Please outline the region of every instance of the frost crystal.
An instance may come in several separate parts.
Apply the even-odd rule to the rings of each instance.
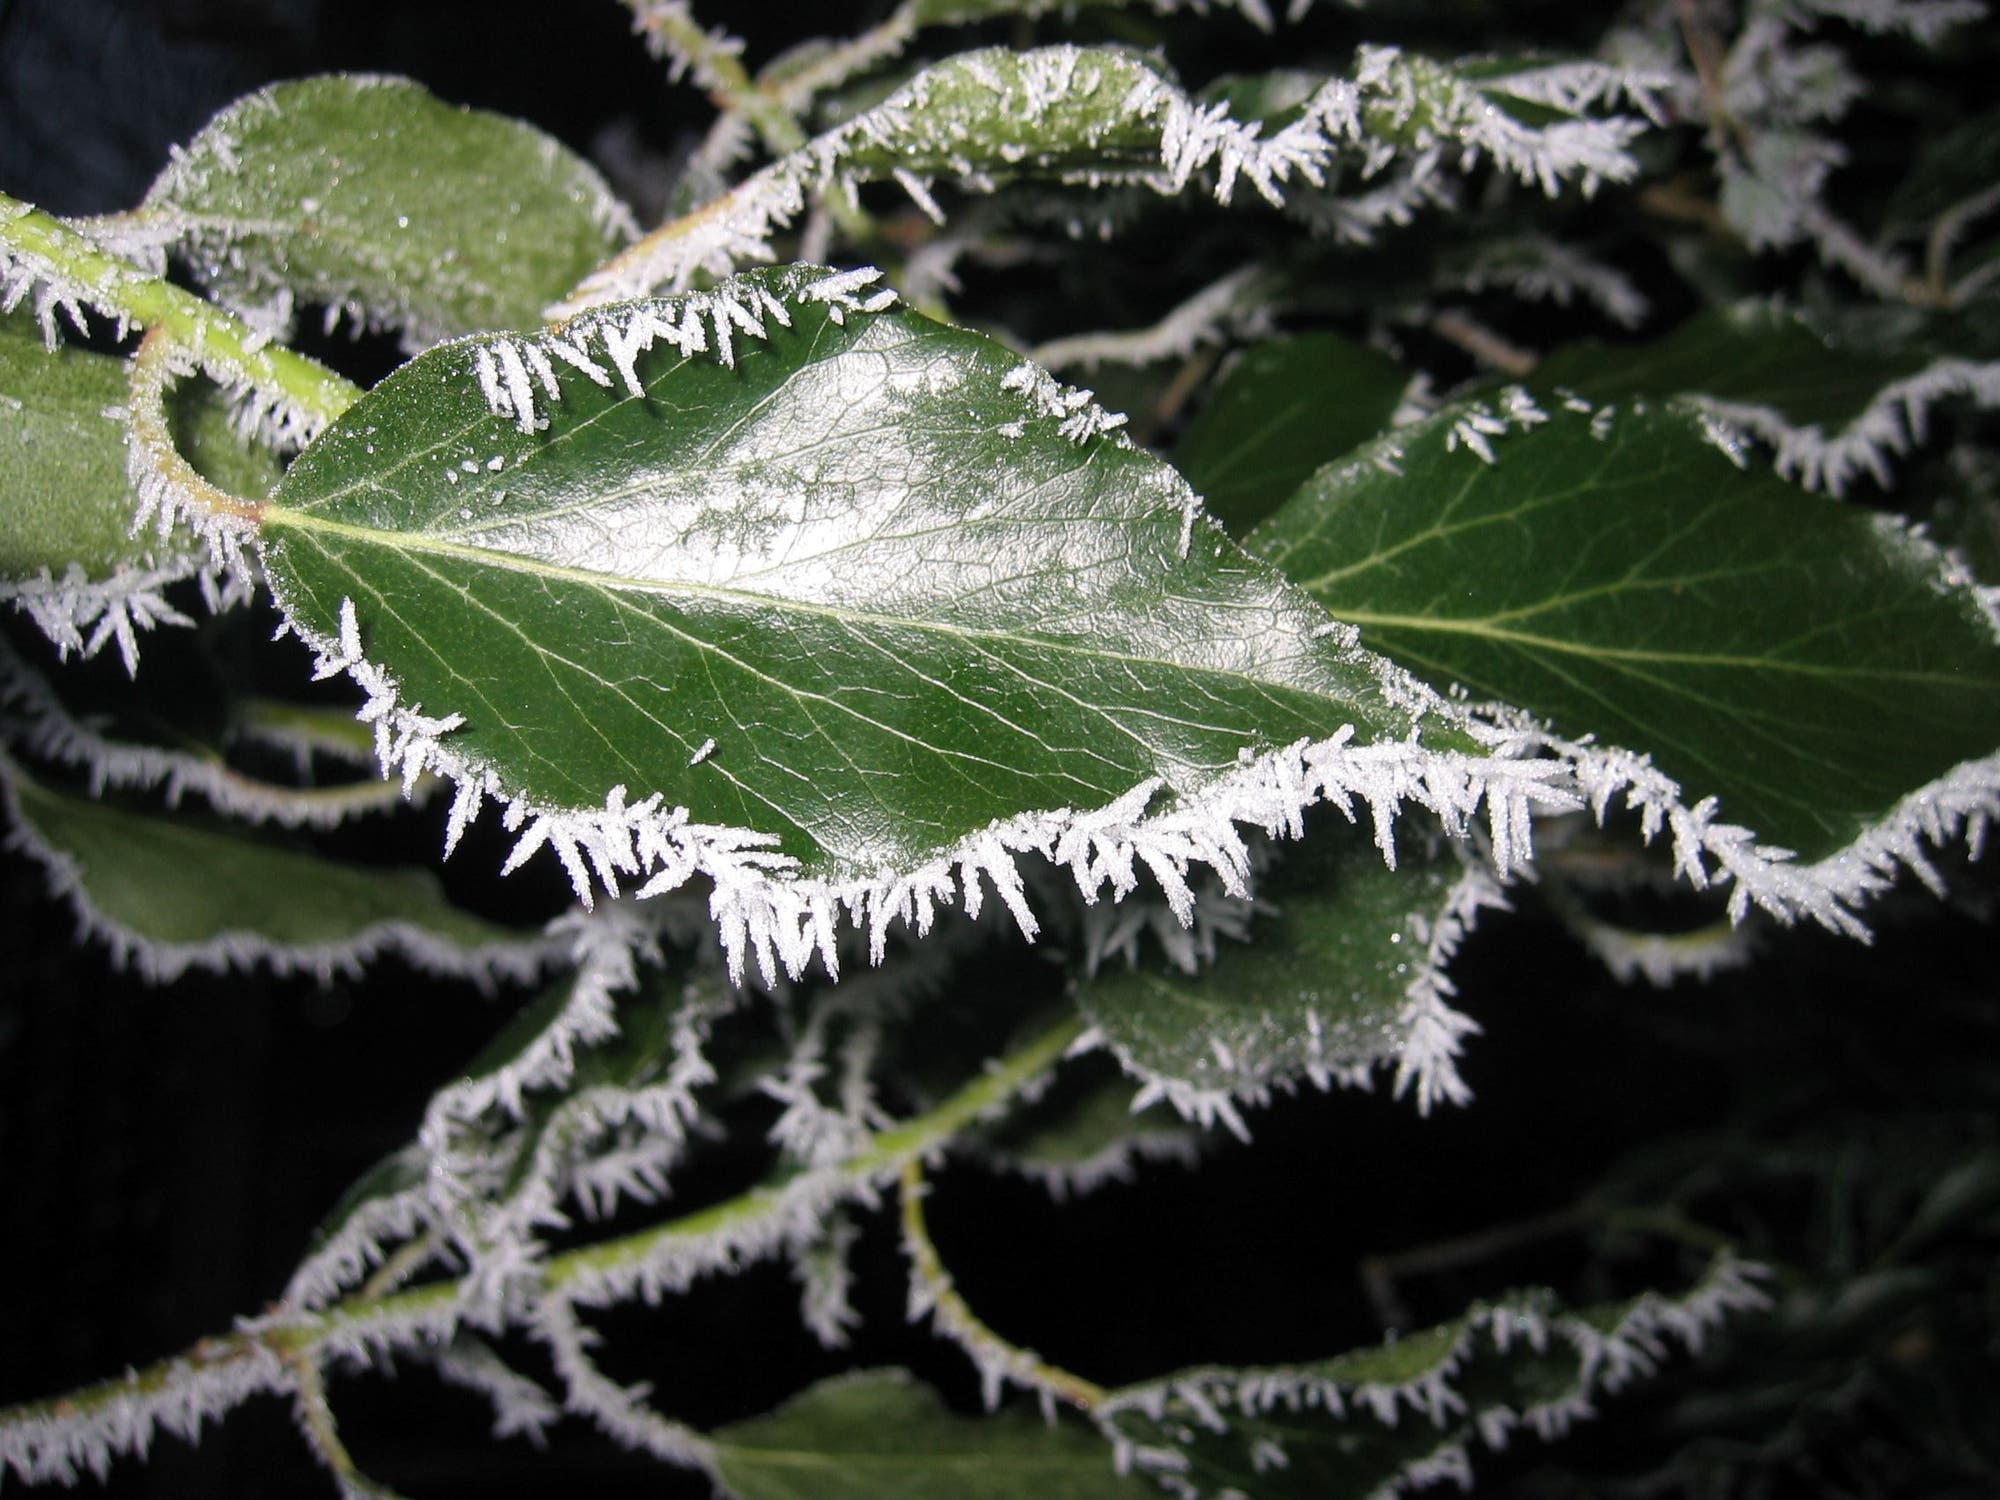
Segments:
[[[1122,1388],[1092,1410],[1102,1433],[1113,1445],[1119,1470],[1142,1472],[1179,1500],[1213,1500],[1212,1493],[1191,1481],[1189,1452],[1207,1433],[1241,1442],[1255,1468],[1282,1464],[1280,1437],[1296,1430],[1324,1443],[1335,1424],[1372,1422],[1393,1427],[1414,1416],[1438,1432],[1437,1446],[1417,1451],[1374,1493],[1386,1497],[1409,1494],[1442,1479],[1469,1477],[1472,1438],[1500,1450],[1522,1426],[1546,1440],[1559,1436],[1577,1420],[1594,1415],[1594,1400],[1657,1368],[1674,1343],[1698,1353],[1711,1332],[1732,1316],[1770,1305],[1758,1283],[1767,1274],[1762,1267],[1725,1253],[1716,1257],[1698,1284],[1676,1298],[1649,1292],[1626,1304],[1609,1330],[1556,1306],[1548,1294],[1520,1293],[1498,1302],[1476,1305],[1423,1370],[1396,1384],[1352,1381],[1307,1368],[1195,1369],[1155,1382]],[[1505,1353],[1521,1343],[1536,1352],[1566,1344],[1576,1363],[1576,1376],[1566,1389],[1522,1406],[1459,1388],[1459,1378],[1476,1354]]]
[[[1034,364],[1051,370],[1078,363],[1092,369],[1102,363],[1137,365],[1187,357],[1205,344],[1219,344],[1231,337],[1256,337],[1270,329],[1271,307],[1251,299],[1265,273],[1254,263],[1227,274],[1184,302],[1153,328],[1131,333],[1102,333],[1071,336],[1038,346],[1029,355]]]
[[[1816,425],[1795,425],[1773,407],[1692,393],[1688,398],[1701,412],[1730,431],[1753,437],[1771,447],[1777,472],[1807,487],[1840,495],[1864,472],[1885,486],[1891,482],[1890,460],[1907,452],[1924,439],[1931,409],[1941,401],[1964,396],[1982,410],[2000,406],[2000,362],[1982,362],[1946,357],[1877,391],[1860,413],[1831,435]]]
[[[45,567],[34,578],[0,582],[0,600],[25,611],[65,658],[73,653],[87,660],[109,644],[115,642],[128,675],[136,677],[139,655],[138,633],[161,625],[192,626],[195,622],[167,601],[163,589],[204,572],[200,559],[188,558],[162,567],[122,569],[103,579],[92,580],[78,563],[69,563],[61,580],[53,578]]]
[[[1233,119],[1225,103],[1201,104],[1151,66],[1111,51],[1055,46],[1019,53],[998,50],[963,54],[925,71],[885,100],[773,162],[714,200],[650,236],[585,281],[555,316],[665,287],[684,288],[701,272],[724,276],[742,264],[774,259],[773,236],[797,219],[818,194],[851,192],[858,181],[894,178],[935,218],[943,214],[913,162],[938,163],[964,187],[978,192],[1044,158],[1043,175],[1064,179],[1065,132],[1135,125],[1158,130],[1156,162],[1127,166],[1101,161],[1085,177],[1093,186],[1120,180],[1176,195],[1200,180],[1225,204],[1245,182],[1271,205],[1329,189],[1343,157],[1354,156],[1369,177],[1406,158],[1403,178],[1367,197],[1321,208],[1348,238],[1364,238],[1444,195],[1434,179],[1449,157],[1464,172],[1486,159],[1553,194],[1572,178],[1590,192],[1602,181],[1628,181],[1638,170],[1628,146],[1657,116],[1657,96],[1669,80],[1586,61],[1467,81],[1447,67],[1386,48],[1363,48],[1356,78],[1327,80],[1299,105],[1294,119],[1269,135],[1260,124]],[[1511,97],[1560,115],[1543,127],[1519,124],[1499,103]],[[1386,111],[1399,143],[1369,133],[1363,118],[1369,110]],[[1644,117],[1586,115],[1624,101]],[[1055,118],[1057,103],[1084,113],[1077,123]]]

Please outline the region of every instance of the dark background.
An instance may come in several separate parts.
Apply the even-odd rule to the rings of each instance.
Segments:
[[[1222,1146],[1206,1171],[1149,1170],[1139,1184],[1054,1210],[1036,1188],[968,1166],[943,1174],[931,1204],[935,1233],[967,1296],[999,1330],[1102,1382],[1144,1377],[1188,1362],[1312,1358],[1379,1335],[1353,1269],[1358,1258],[1564,1207],[1625,1152],[1668,1133],[1722,1125],[1789,1089],[1817,1109],[1920,1109],[1926,1052],[1991,1047],[1991,930],[1980,920],[1992,876],[1960,873],[1952,905],[1890,903],[1872,949],[1807,934],[1774,941],[1760,965],[1723,983],[1662,994],[1616,987],[1535,909],[1490,919],[1461,960],[1462,1005],[1487,1029],[1468,1051],[1476,1107],[1421,1121],[1407,1104],[1359,1094],[1288,1099],[1254,1120],[1256,1147]],[[316,1221],[356,1172],[410,1136],[429,1092],[497,1028],[505,1006],[385,965],[362,984],[192,979],[150,990],[70,944],[68,913],[42,895],[38,873],[16,857],[0,867],[0,1402],[42,1395],[174,1352],[275,1296]],[[272,79],[337,68],[410,73],[448,99],[524,115],[577,147],[640,163],[639,192],[708,119],[698,95],[666,86],[616,5],[288,0],[0,0],[0,188],[66,214],[108,211],[135,203],[175,142],[240,93]],[[824,1354],[800,1328],[787,1269],[760,1267],[666,1306],[605,1317],[611,1372],[652,1382],[663,1410],[704,1426],[762,1410],[837,1367],[904,1362],[969,1409],[977,1395],[960,1356],[905,1323],[894,1234],[883,1214],[870,1215],[859,1259],[865,1328],[847,1355]],[[549,1458],[486,1439],[483,1405],[407,1369],[334,1384],[348,1440],[366,1470],[408,1495],[701,1493],[568,1423]],[[278,1402],[258,1401],[209,1434],[198,1453],[164,1439],[150,1462],[117,1465],[115,1494],[218,1497],[328,1493]],[[1474,1294],[1576,1274],[1582,1249],[1556,1241],[1413,1290],[1418,1315],[1443,1316]],[[710,5],[703,17],[749,35],[753,63],[794,35],[793,7]],[[732,1190],[739,1161],[685,1186],[677,1210]],[[418,820],[390,835],[427,859],[436,830]],[[522,905],[558,898],[529,871]],[[817,28],[839,30],[843,7],[814,7]],[[1500,1478],[1539,1461],[1525,1453],[1494,1467]]]

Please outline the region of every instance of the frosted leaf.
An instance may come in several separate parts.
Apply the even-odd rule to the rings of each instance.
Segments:
[[[804,267],[743,277],[705,293],[593,311],[547,335],[603,369],[554,362],[557,402],[519,345],[520,383],[502,372],[504,336],[433,350],[382,384],[294,466],[261,517],[262,557],[282,608],[320,654],[320,674],[347,672],[364,690],[384,772],[456,781],[450,841],[490,799],[519,838],[508,868],[548,849],[589,901],[598,889],[655,895],[704,874],[732,972],[799,973],[841,925],[926,929],[940,904],[978,909],[989,884],[1026,932],[1036,927],[1014,863],[1033,851],[1070,868],[1085,896],[1129,893],[1141,868],[1172,895],[1200,863],[1234,877],[1243,847],[1236,825],[1292,829],[1307,804],[1367,802],[1385,852],[1397,808],[1423,805],[1460,831],[1477,812],[1497,831],[1523,828],[1526,804],[1567,805],[1555,768],[1508,759],[1509,734],[1485,732],[1434,693],[1328,635],[1275,574],[1246,566],[1176,474],[1124,441],[1116,417],[999,346],[892,308],[863,276]],[[829,797],[861,765],[879,763],[879,812]],[[426,641],[468,607],[467,660],[451,668]],[[494,671],[492,692],[534,707],[496,718],[467,691]],[[1166,712],[1189,672],[1203,683],[1187,714]],[[1505,420],[1530,421],[1524,397],[1507,394]],[[626,476],[608,489],[595,446]],[[1508,863],[1526,852],[1512,837],[1495,843]]]
[[[1494,711],[1568,765],[1591,807],[1601,812],[1615,795],[1639,812],[1647,837],[1670,832],[1676,869],[1693,884],[1733,883],[1732,904],[1858,933],[1855,910],[1904,866],[1924,875],[1926,841],[1976,836],[1996,809],[1996,640],[1984,603],[1957,560],[1915,534],[1717,455],[1687,411],[1640,404],[1585,413],[1559,399],[1530,430],[1510,433],[1497,466],[1450,450],[1473,408],[1453,407],[1395,436],[1398,470],[1386,471],[1364,452],[1322,471],[1248,540],[1379,648],[1505,708]],[[1868,755],[1854,754],[1855,724],[1868,724]],[[1746,733],[1761,747],[1753,760],[1740,753]]]
[[[411,350],[471,329],[533,326],[540,303],[595,264],[634,232],[629,216],[593,167],[523,121],[445,105],[409,79],[344,74],[276,84],[233,103],[172,158],[133,217],[177,252],[207,289],[232,307],[289,310],[293,302],[323,305],[329,319],[398,330]],[[461,232],[470,221],[486,226],[478,237]]]
[[[1556,352],[1537,369],[1536,383],[1562,387],[1595,401],[1678,396],[1694,401],[1714,423],[1719,437],[1741,449],[1767,446],[1779,473],[1807,487],[1841,494],[1865,474],[1886,487],[1892,480],[1892,462],[1926,440],[1934,411],[1942,404],[1962,400],[1982,409],[2000,404],[2000,362],[1930,356],[1915,350],[1873,351],[1823,330],[1783,307],[1752,300],[1698,316],[1662,340],[1640,348],[1613,350],[1586,343]]]
[[[1043,1420],[1029,1411],[1011,1409],[975,1417],[952,1411],[935,1393],[899,1370],[872,1370],[824,1379],[770,1413],[723,1427],[713,1434],[717,1480],[735,1500],[783,1500],[796,1495],[801,1468],[812,1474],[814,1500],[912,1500],[919,1496],[952,1496],[956,1500],[1009,1500],[1030,1490],[1070,1500],[1151,1500],[1158,1492],[1143,1480],[1114,1473],[1106,1445],[1081,1424]]]
[[[1447,849],[1405,849],[1395,872],[1385,869],[1362,841],[1319,831],[1259,886],[1259,905],[1269,914],[1251,921],[1241,942],[1222,940],[1200,972],[1162,973],[1147,959],[1131,969],[1103,971],[1078,985],[1078,1003],[1097,1040],[1143,1085],[1133,1107],[1163,1098],[1189,1120],[1247,1133],[1240,1110],[1305,1081],[1319,1088],[1365,1084],[1377,1066],[1393,1071],[1393,1093],[1413,1092],[1419,1111],[1470,1098],[1455,1066],[1463,1040],[1477,1025],[1452,1007],[1447,965],[1480,908],[1505,904],[1492,877]]]
[[[41,864],[53,893],[69,904],[83,937],[106,945],[115,966],[129,966],[150,982],[169,983],[191,968],[217,972],[262,967],[280,974],[357,975],[382,952],[396,952],[425,973],[487,982],[530,979],[549,961],[549,948],[537,939],[486,923],[448,904],[430,871],[346,865],[242,834],[72,796],[43,785],[9,762],[0,759],[0,783],[12,827],[9,844]],[[184,879],[189,867],[206,872],[199,883]]]
[[[1680,1352],[1699,1352],[1709,1333],[1733,1316],[1767,1307],[1762,1268],[1724,1253],[1692,1288],[1676,1297],[1650,1292],[1624,1303],[1571,1311],[1546,1292],[1521,1292],[1473,1306],[1462,1319],[1318,1362],[1263,1368],[1198,1368],[1113,1391],[1092,1413],[1125,1468],[1143,1474],[1180,1500],[1218,1500],[1229,1495],[1403,1494],[1447,1478],[1469,1483],[1477,1450],[1501,1450],[1522,1430],[1548,1440],[1596,1413],[1600,1401]]]

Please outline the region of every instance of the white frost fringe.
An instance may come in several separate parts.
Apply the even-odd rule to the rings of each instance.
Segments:
[[[1201,1369],[1118,1391],[1091,1414],[1112,1446],[1119,1473],[1142,1472],[1180,1500],[1216,1500],[1193,1479],[1189,1447],[1206,1435],[1227,1436],[1235,1421],[1263,1422],[1275,1433],[1295,1413],[1317,1437],[1330,1423],[1368,1418],[1387,1426],[1422,1419],[1438,1430],[1439,1446],[1409,1463],[1373,1494],[1381,1500],[1419,1490],[1443,1477],[1470,1483],[1472,1439],[1495,1451],[1505,1447],[1515,1430],[1525,1427],[1546,1441],[1561,1435],[1577,1420],[1595,1416],[1593,1400],[1657,1369],[1675,1342],[1695,1353],[1729,1316],[1770,1306],[1758,1283],[1769,1274],[1764,1267],[1726,1253],[1715,1258],[1699,1283],[1678,1299],[1648,1292],[1630,1303],[1609,1333],[1529,1293],[1477,1307],[1461,1323],[1456,1337],[1426,1372],[1398,1384],[1354,1382],[1292,1369]],[[1482,1347],[1504,1353],[1518,1341],[1538,1352],[1557,1342],[1570,1345],[1580,1363],[1576,1384],[1561,1396],[1519,1409],[1500,1404],[1474,1409],[1453,1381]],[[1266,1433],[1246,1443],[1258,1472],[1289,1464],[1281,1436]],[[1151,1427],[1160,1441],[1138,1441],[1119,1420]]]
[[[1132,169],[1102,163],[1079,176],[1096,184],[1119,179],[1177,195],[1200,176],[1224,204],[1244,182],[1272,205],[1282,205],[1294,183],[1324,190],[1342,154],[1356,153],[1369,177],[1406,155],[1413,184],[1372,216],[1371,229],[1427,197],[1427,182],[1447,163],[1467,172],[1484,159],[1552,194],[1574,179],[1589,193],[1602,181],[1627,182],[1639,170],[1629,145],[1658,115],[1657,96],[1671,80],[1591,62],[1566,63],[1466,83],[1447,67],[1385,47],[1362,48],[1355,79],[1328,80],[1301,104],[1299,117],[1267,137],[1259,123],[1236,121],[1223,104],[1202,105],[1152,68],[1120,54],[1062,45],[1018,53],[998,49],[961,54],[923,72],[887,99],[773,162],[681,222],[671,235],[657,235],[588,278],[552,318],[667,286],[683,289],[701,272],[724,276],[746,262],[772,260],[774,236],[800,216],[816,193],[850,193],[866,175],[851,164],[860,152],[943,155],[953,178],[971,190],[992,190],[992,175],[1035,154],[1034,128],[1054,104],[1106,90],[1120,119],[1159,128],[1157,162]],[[1518,124],[1486,96],[1490,90],[1546,104],[1567,116],[1540,128]],[[1414,142],[1400,147],[1366,133],[1364,114],[1385,110]],[[889,172],[933,218],[940,215],[926,182],[905,169]],[[973,110],[937,108],[932,96],[984,92],[985,101]],[[1590,118],[1583,112],[1629,100],[1645,117]]]
[[[1777,472],[1809,489],[1823,489],[1838,497],[1864,471],[1886,487],[1891,481],[1889,462],[1924,441],[1930,409],[1941,400],[1967,396],[1980,410],[2000,406],[2000,363],[1941,357],[1921,371],[1883,387],[1854,418],[1830,435],[1815,425],[1800,426],[1790,422],[1775,408],[1757,403],[1730,401],[1691,391],[1689,399],[1712,418],[1771,447]]]
[[[72,561],[58,580],[44,567],[35,578],[0,582],[0,602],[12,603],[27,614],[66,658],[73,653],[83,659],[94,658],[105,645],[115,642],[128,675],[135,678],[140,655],[138,633],[164,625],[191,627],[195,621],[166,601],[164,588],[192,577],[210,578],[199,558],[175,559],[164,566],[121,569],[103,579],[91,580],[80,565]]]
[[[51,893],[70,904],[81,937],[104,944],[113,967],[132,970],[150,984],[169,984],[191,969],[220,973],[263,966],[278,976],[310,975],[329,983],[334,976],[357,977],[381,954],[395,951],[421,973],[489,985],[497,979],[523,983],[538,974],[550,957],[547,945],[534,938],[464,947],[444,940],[417,923],[395,918],[371,923],[343,940],[308,944],[279,943],[249,929],[225,932],[198,942],[170,942],[148,937],[121,924],[102,910],[89,892],[87,874],[69,853],[49,843],[23,816],[8,775],[0,770],[0,800],[12,824],[4,845],[34,859],[45,871]]]
[[[1428,809],[1457,837],[1484,808],[1496,862],[1504,872],[1527,862],[1531,810],[1564,810],[1579,805],[1559,762],[1505,758],[1519,741],[1512,731],[1490,731],[1491,756],[1433,751],[1405,742],[1354,745],[1351,727],[1319,742],[1303,741],[1260,756],[1246,752],[1236,770],[1158,814],[1147,811],[1163,784],[1150,779],[1102,808],[1019,814],[962,839],[957,847],[911,872],[843,883],[798,879],[796,861],[771,849],[772,837],[748,830],[692,823],[685,808],[665,809],[657,793],[628,806],[625,787],[613,787],[602,809],[548,808],[507,790],[493,771],[459,756],[448,739],[461,716],[428,717],[418,705],[404,705],[392,675],[365,657],[353,603],[343,600],[339,641],[323,640],[294,620],[287,625],[319,653],[318,677],[346,672],[368,695],[359,717],[374,726],[383,773],[411,783],[429,771],[457,784],[447,835],[447,853],[489,797],[504,805],[503,826],[521,835],[505,867],[511,871],[545,845],[554,850],[586,906],[599,885],[615,895],[632,879],[641,899],[670,890],[701,874],[715,882],[710,902],[733,983],[740,983],[752,956],[767,980],[800,976],[817,956],[837,976],[839,925],[843,917],[868,931],[872,961],[880,962],[892,921],[926,935],[939,905],[957,905],[977,917],[990,882],[1027,937],[1038,932],[1015,857],[1032,852],[1069,869],[1086,901],[1136,890],[1143,864],[1184,923],[1193,917],[1192,866],[1209,865],[1230,893],[1241,895],[1249,857],[1238,823],[1298,836],[1305,808],[1327,801],[1352,818],[1366,805],[1384,856],[1394,863],[1393,822],[1406,804]]]
[[[33,756],[85,771],[93,798],[109,790],[160,790],[168,808],[176,807],[191,791],[220,811],[252,823],[270,823],[289,828],[338,826],[358,813],[384,806],[380,782],[313,788],[269,784],[241,774],[217,758],[159,746],[113,741],[91,725],[74,718],[42,677],[0,639],[0,720],[12,741]],[[310,752],[294,744],[301,756]]]
[[[1731,921],[1741,922],[1753,906],[1786,923],[1805,917],[1828,929],[1865,940],[1869,933],[1856,911],[1893,882],[1904,868],[1941,895],[1944,883],[1927,852],[1962,839],[1975,857],[1980,852],[1988,826],[2000,815],[2000,754],[1965,763],[1900,800],[1888,816],[1836,854],[1813,864],[1797,864],[1789,850],[1758,844],[1751,829],[1720,821],[1720,807],[1712,797],[1688,807],[1677,783],[1653,767],[1648,757],[1619,749],[1606,749],[1548,736],[1542,742],[1569,762],[1593,812],[1601,819],[1616,796],[1639,815],[1646,840],[1670,833],[1674,872],[1697,889],[1728,885]]]
[[[142,1389],[137,1376],[127,1376],[126,1388],[67,1412],[50,1403],[36,1414],[17,1416],[0,1429],[0,1475],[10,1471],[29,1486],[53,1482],[72,1487],[85,1472],[106,1481],[114,1456],[146,1454],[159,1431],[193,1444],[204,1421],[216,1421],[255,1395],[292,1393],[296,1379],[267,1348],[255,1344],[231,1348],[210,1362],[198,1353],[176,1361],[158,1387]]]

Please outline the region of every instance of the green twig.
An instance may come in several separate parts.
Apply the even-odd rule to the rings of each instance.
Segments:
[[[1103,1403],[1106,1389],[1046,1361],[1039,1354],[1006,1340],[978,1317],[956,1288],[928,1231],[921,1203],[927,1191],[920,1158],[913,1157],[904,1163],[900,1177],[902,1230],[913,1273],[929,1302],[934,1325],[963,1346],[984,1371],[1001,1372],[1017,1383],[1059,1398],[1087,1413]]]
[[[219,307],[100,248],[67,223],[0,192],[0,264],[12,260],[59,293],[135,327],[161,330],[213,375],[242,382],[282,400],[322,424],[334,420],[362,394],[361,389],[315,361],[276,344]]]

